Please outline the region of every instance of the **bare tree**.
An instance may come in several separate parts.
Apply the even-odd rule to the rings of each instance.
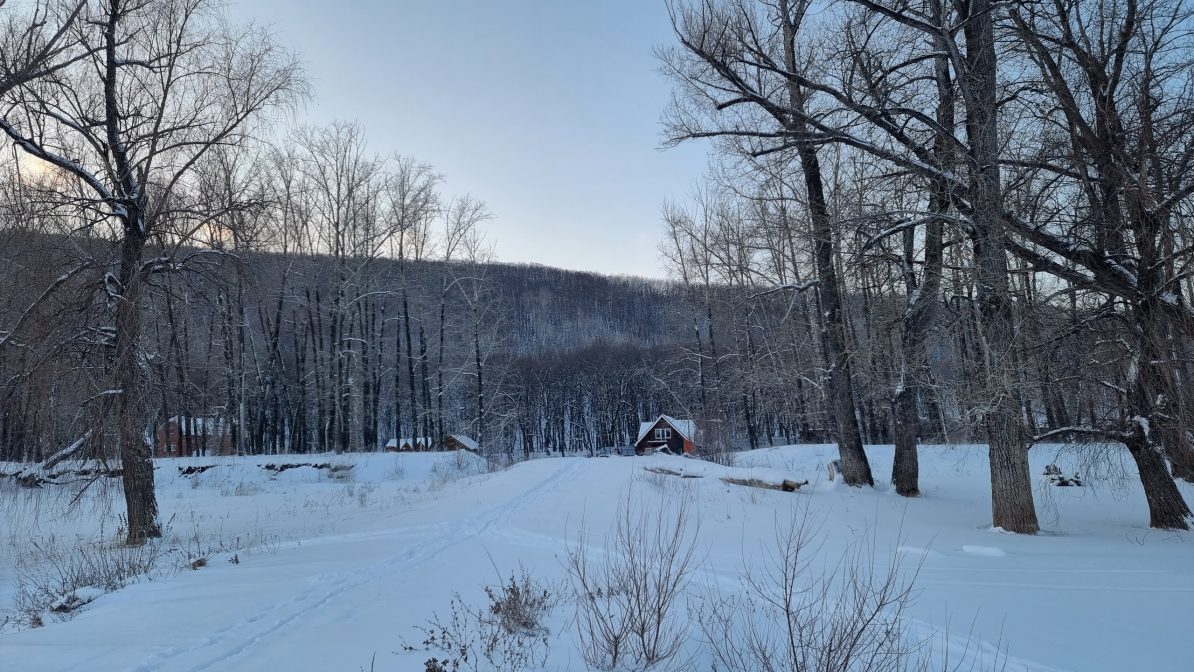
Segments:
[[[670,139],[675,142],[706,137],[748,138],[758,141],[746,150],[757,157],[794,147],[802,173],[813,238],[822,345],[829,370],[828,379],[832,413],[836,426],[844,481],[851,486],[873,485],[873,479],[859,432],[839,284],[834,260],[835,238],[817,146],[806,119],[810,112],[809,90],[795,73],[805,71],[809,55],[800,53],[798,37],[808,10],[808,2],[783,0],[763,10],[747,2],[719,3],[708,0],[691,6],[678,3],[670,7],[673,26],[683,50],[668,52],[663,56],[669,72],[695,101],[696,111],[675,105],[669,124]],[[751,106],[751,111],[733,114],[741,106]],[[771,59],[765,66],[754,59]],[[787,78],[775,73],[792,73]]]
[[[141,299],[149,275],[172,267],[169,257],[144,261],[145,246],[169,226],[189,238],[227,210],[198,201],[193,189],[194,168],[212,149],[245,141],[253,119],[303,89],[297,62],[258,30],[227,28],[214,5],[206,0],[107,0],[87,8],[74,26],[75,37],[88,51],[86,56],[57,71],[54,78],[20,85],[7,96],[11,105],[0,119],[0,128],[26,153],[48,163],[73,180],[60,195],[78,206],[80,217],[93,224],[115,222],[120,249],[114,272],[105,273],[101,284],[113,311],[111,370],[123,474],[130,544],[160,535],[149,450],[145,442],[141,403],[142,383],[139,342],[142,329]]]
[[[1068,291],[1092,293],[1109,299],[1130,346],[1120,353],[1128,373],[1118,401],[1127,418],[1052,431],[1124,442],[1135,460],[1147,498],[1152,527],[1189,529],[1190,510],[1164,467],[1167,456],[1176,476],[1194,482],[1194,453],[1188,428],[1194,416],[1180,380],[1185,354],[1181,346],[1194,332],[1194,312],[1183,295],[1180,277],[1191,262],[1190,233],[1184,219],[1194,187],[1191,141],[1194,136],[1190,86],[1194,79],[1188,23],[1192,12],[1184,3],[1159,0],[1102,3],[1070,0],[1013,7],[1008,21],[1037,77],[1021,111],[1041,128],[1007,161],[1018,176],[1018,186],[1030,206],[1007,219],[1018,239],[1012,249],[1036,270],[1052,274],[1071,285]]]
[[[6,12],[0,28],[0,97],[16,88],[61,71],[90,56],[92,49],[79,40],[75,24],[87,4],[86,0],[37,0],[32,6]],[[8,0],[0,0],[0,9],[4,9]]]

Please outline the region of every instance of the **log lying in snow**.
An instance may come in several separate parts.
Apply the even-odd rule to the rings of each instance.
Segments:
[[[355,465],[351,464],[315,463],[286,463],[278,464],[271,463],[260,466],[264,469],[272,472],[275,477],[285,471],[292,469],[304,467],[310,467],[319,470],[327,470],[329,477],[336,478],[346,478]]]
[[[123,471],[100,467],[92,469],[87,468],[54,472],[52,470],[60,464],[78,457],[85,449],[92,435],[92,431],[88,430],[71,444],[47,458],[41,463],[28,466],[14,473],[6,473],[0,472],[0,476],[13,477],[19,486],[25,488],[38,488],[45,484],[60,484],[59,479],[67,476],[75,478],[98,478],[104,476],[119,476]]]
[[[784,479],[781,483],[776,483],[754,478],[748,479],[735,478],[726,476],[719,479],[728,484],[767,489],[779,490],[785,492],[794,492],[798,490],[803,486],[808,484],[809,480],[799,481],[788,479]]]
[[[649,472],[663,475],[676,476],[683,478],[701,478],[704,476],[700,474],[685,473],[662,467],[644,467],[645,470]]]
[[[193,465],[184,467],[180,465],[178,468],[179,474],[183,476],[188,476],[200,474],[217,466],[216,464],[210,464],[208,465]]]
[[[118,468],[114,469],[97,467],[95,468],[86,468],[47,473],[37,468],[32,468],[12,473],[0,472],[0,477],[12,477],[21,488],[39,488],[45,485],[61,485],[79,482],[83,480],[97,480],[102,477],[109,478],[117,478],[122,476],[123,470]]]
[[[60,463],[74,457],[83,450],[92,434],[92,430],[88,430],[72,444],[64,449],[46,459],[41,465],[41,469],[47,471],[52,469]]]

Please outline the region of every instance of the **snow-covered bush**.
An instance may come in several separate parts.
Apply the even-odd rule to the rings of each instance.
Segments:
[[[431,489],[438,489],[452,482],[468,476],[478,475],[486,472],[488,468],[488,463],[469,451],[456,451],[435,463],[431,469]]]
[[[221,495],[225,497],[233,496],[238,497],[258,495],[263,493],[264,489],[262,485],[251,480],[239,480],[234,484],[229,481],[222,483],[219,490]]]

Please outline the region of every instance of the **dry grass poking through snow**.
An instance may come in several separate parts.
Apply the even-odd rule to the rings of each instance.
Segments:
[[[77,609],[102,594],[120,589],[130,582],[148,574],[159,564],[165,553],[158,545],[129,546],[100,544],[81,538],[66,540],[51,536],[26,541],[20,545],[16,558],[18,584],[10,616],[18,626],[37,627],[43,626],[47,618],[60,621],[69,619]]]
[[[606,672],[678,672],[682,670],[708,670],[712,672],[802,671],[815,672],[971,672],[1003,669],[1003,655],[949,640],[946,632],[922,637],[905,614],[914,601],[918,566],[908,566],[899,553],[880,555],[872,537],[865,537],[837,559],[822,556],[823,524],[805,505],[797,505],[786,518],[776,518],[775,538],[763,546],[763,562],[743,569],[739,589],[728,591],[702,581],[704,570],[696,542],[700,528],[690,496],[681,493],[673,502],[652,508],[621,505],[605,539],[594,540],[582,533],[565,551],[568,587],[542,582],[523,567],[502,584],[485,588],[487,604],[473,608],[454,595],[447,619],[435,616],[423,628],[422,648],[407,646],[406,651],[427,650],[436,654],[425,661],[425,672],[501,672],[543,668],[552,645],[573,647],[587,670]],[[546,623],[565,595],[572,609],[563,631],[552,636]]]

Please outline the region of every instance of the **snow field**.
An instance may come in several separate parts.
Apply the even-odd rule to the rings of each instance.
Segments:
[[[922,447],[921,499],[901,499],[888,488],[854,489],[826,481],[824,463],[836,456],[832,446],[795,446],[740,453],[735,469],[673,456],[538,459],[485,475],[482,461],[467,454],[387,454],[163,460],[158,469],[159,499],[172,536],[219,549],[199,571],[175,570],[98,597],[67,622],[0,635],[0,670],[358,670],[421,670],[433,652],[419,650],[420,626],[447,612],[453,595],[472,605],[484,604],[484,586],[499,584],[522,566],[546,584],[567,581],[566,556],[583,536],[589,557],[601,558],[621,505],[631,501],[635,510],[669,511],[686,501],[698,565],[687,592],[692,607],[708,594],[741,592],[743,575],[763,571],[780,527],[804,510],[821,525],[818,562],[829,570],[853,549],[868,546],[876,572],[895,562],[915,577],[916,600],[907,613],[911,634],[992,658],[1001,650],[1010,670],[1188,670],[1188,624],[1194,621],[1194,536],[1149,531],[1143,497],[1122,454],[1108,450],[1112,463],[1095,471],[1085,456],[1054,446],[1034,447],[1031,457],[1044,533],[1030,538],[990,529],[985,446]],[[0,556],[0,609],[16,589],[11,554],[21,539],[48,534],[110,540],[119,522],[119,508],[100,505],[115,493],[99,493],[72,513],[50,492],[4,490],[16,513],[2,524],[7,547]],[[545,623],[553,635],[546,669],[585,669],[576,648],[573,604],[566,599]],[[343,481],[311,467],[288,469],[272,479],[259,465],[269,462],[334,462],[355,464]],[[719,480],[729,474],[741,478],[810,480],[798,493],[741,487]],[[1051,462],[1085,477],[1088,487],[1054,488],[1040,474]],[[867,447],[878,481],[890,473],[891,447]],[[707,669],[695,623],[688,622],[693,669]],[[199,476],[181,477],[176,466],[219,464]],[[690,478],[649,472],[644,467],[662,468]]]

